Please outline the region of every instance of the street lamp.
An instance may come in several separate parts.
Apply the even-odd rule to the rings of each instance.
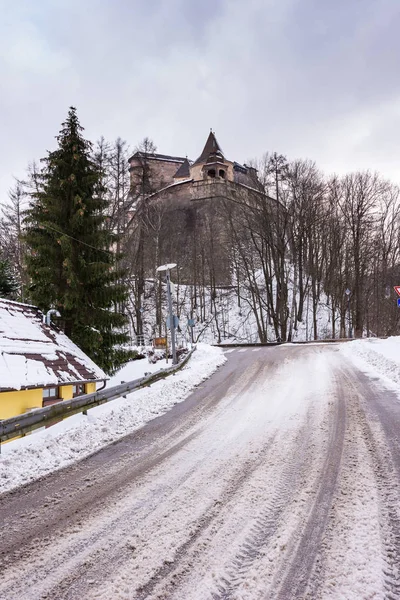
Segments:
[[[345,293],[347,297],[347,301],[348,319],[348,337],[351,338],[352,338],[351,318],[350,311],[350,303],[351,291],[348,287],[345,291]]]
[[[171,288],[170,275],[170,270],[178,265],[174,263],[168,263],[157,268],[157,272],[166,272],[167,292],[168,303],[169,311],[169,326],[171,333],[171,341],[173,360],[173,364],[177,364],[177,359],[175,341],[175,325],[173,312],[172,305]]]

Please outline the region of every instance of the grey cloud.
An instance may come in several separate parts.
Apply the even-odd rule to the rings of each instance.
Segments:
[[[128,0],[68,0],[34,2],[17,0],[11,5],[4,1],[5,17],[0,25],[0,49],[2,158],[0,165],[0,192],[3,196],[13,174],[21,176],[27,163],[54,146],[54,138],[70,104],[76,105],[87,136],[95,141],[101,134],[111,139],[121,135],[133,146],[147,134],[154,139],[161,151],[197,157],[212,125],[228,157],[244,160],[273,149],[294,157],[310,157],[329,170],[378,167],[389,176],[398,177],[392,156],[399,136],[400,121],[395,109],[399,94],[399,6],[397,0],[339,0],[330,3],[317,0],[205,0],[201,3],[181,0],[156,0],[152,3]]]

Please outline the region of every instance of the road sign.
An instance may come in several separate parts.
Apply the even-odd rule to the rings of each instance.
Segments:
[[[179,325],[179,318],[175,315],[174,314],[173,319],[174,328],[177,329]],[[168,329],[172,329],[170,327],[170,317],[168,316],[166,320],[166,325]]]
[[[194,327],[195,325],[195,319],[188,319],[188,326],[190,327]]]
[[[166,347],[167,341],[166,337],[159,337],[153,339],[153,344],[154,348],[159,349],[167,348]]]
[[[400,295],[400,286],[394,286],[394,289],[398,295],[399,297]]]
[[[397,301],[397,306],[400,307],[400,298],[398,298]]]

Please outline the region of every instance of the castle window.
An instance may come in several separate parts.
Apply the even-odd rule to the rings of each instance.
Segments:
[[[210,169],[208,172],[208,176],[214,178],[216,177],[216,173],[215,169]]]
[[[225,171],[221,169],[220,171],[219,169],[219,175],[221,178],[225,178]]]

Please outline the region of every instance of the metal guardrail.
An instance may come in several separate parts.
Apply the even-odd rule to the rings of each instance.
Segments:
[[[6,419],[0,421],[0,442],[8,440],[23,435],[43,426],[48,426],[57,422],[64,418],[81,412],[85,412],[91,408],[98,406],[107,402],[124,396],[128,393],[149,385],[154,382],[178,371],[186,364],[196,348],[194,347],[178,364],[168,368],[160,370],[148,376],[144,377],[125,383],[113,387],[60,402],[47,407],[37,409],[31,412]]]

